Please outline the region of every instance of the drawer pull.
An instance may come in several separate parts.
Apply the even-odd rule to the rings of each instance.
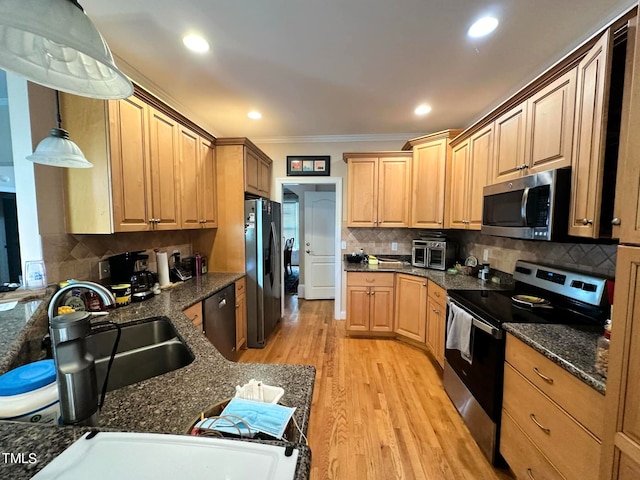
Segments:
[[[440,292],[436,290],[435,292],[434,290],[434,294],[436,297],[440,297]]]
[[[535,480],[535,478],[532,474],[532,469],[530,468],[528,468],[527,471],[528,478],[532,480]]]
[[[546,382],[553,385],[554,381],[552,378],[546,376],[540,372],[537,368],[538,367],[534,367],[533,370],[536,374]]]
[[[367,284],[368,283],[372,283],[375,282],[375,279],[366,279]]]
[[[532,413],[530,414],[530,418],[544,433],[549,434],[550,434],[550,429],[545,427],[538,422],[534,414]]]

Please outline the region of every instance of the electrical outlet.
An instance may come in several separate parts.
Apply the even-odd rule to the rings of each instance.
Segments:
[[[398,249],[398,243],[396,242],[392,242],[391,245],[391,250],[393,251],[397,251]]]
[[[341,244],[341,248],[342,250],[346,250],[347,246],[346,241],[342,241]]]
[[[483,262],[488,262],[489,258],[489,249],[484,249],[483,252]]]
[[[103,279],[111,277],[110,276],[110,265],[108,261],[103,261],[99,262],[99,279]]]

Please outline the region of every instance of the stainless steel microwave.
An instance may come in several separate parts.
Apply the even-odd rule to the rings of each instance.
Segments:
[[[569,217],[571,181],[571,168],[551,170],[484,187],[483,192],[483,209],[481,230],[483,234],[533,240],[559,240],[567,235]]]

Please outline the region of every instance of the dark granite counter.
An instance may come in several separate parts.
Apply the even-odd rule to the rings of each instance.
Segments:
[[[598,337],[602,334],[602,327],[560,325],[552,324],[534,324],[504,323],[503,328],[507,331],[551,360],[599,392],[604,395],[606,388],[606,378],[595,371],[596,345]]]
[[[301,429],[307,431],[316,369],[311,366],[236,363],[226,360],[181,311],[240,279],[244,274],[222,273],[210,273],[204,276],[181,284],[149,300],[113,310],[107,317],[99,317],[96,321],[108,320],[122,324],[154,316],[167,316],[194,355],[195,360],[186,367],[107,393],[98,428],[121,431],[184,434],[203,410],[233,396],[237,385],[242,385],[254,378],[271,385],[284,387],[285,393],[281,402],[296,409],[294,416]],[[61,428],[37,427],[11,422],[0,422],[0,448],[6,453],[8,447],[19,444],[21,435],[40,437],[42,458],[49,461],[77,438],[74,433],[61,434]],[[20,336],[24,342],[32,338],[41,339],[46,331],[46,307],[49,295],[27,324]],[[26,465],[6,465],[0,457],[1,478],[24,478]],[[296,479],[308,478],[310,450],[302,449]],[[0,366],[15,365],[15,359],[2,358]],[[31,472],[41,469],[47,463],[38,461]],[[50,455],[46,454],[50,445],[54,452]],[[12,351],[14,356],[18,354],[15,347]],[[32,439],[30,444],[39,443]],[[295,443],[300,438],[292,438]]]

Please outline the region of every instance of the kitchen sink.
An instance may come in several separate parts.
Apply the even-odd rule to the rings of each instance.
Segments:
[[[190,364],[195,358],[186,345],[179,337],[168,317],[151,317],[132,324],[122,325],[119,345],[110,372],[107,390],[110,391],[170,372]],[[87,350],[94,356],[98,388],[102,389],[111,352],[117,335],[117,330],[114,326],[96,331],[87,337]]]

